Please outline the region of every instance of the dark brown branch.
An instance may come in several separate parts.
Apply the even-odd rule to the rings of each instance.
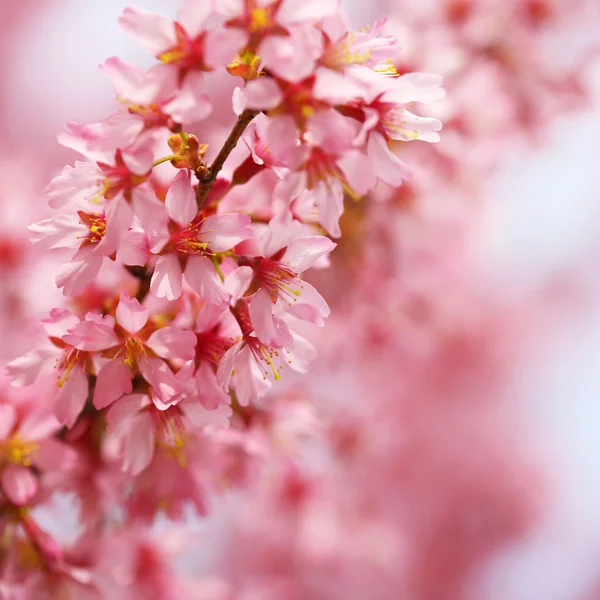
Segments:
[[[210,167],[202,173],[200,181],[196,191],[197,206],[199,210],[203,208],[206,202],[207,197],[215,181],[225,162],[237,144],[240,138],[245,130],[254,118],[261,112],[247,109],[239,116],[237,121],[220,151]]]

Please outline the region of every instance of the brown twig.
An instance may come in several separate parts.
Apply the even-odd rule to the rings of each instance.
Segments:
[[[247,109],[239,116],[237,121],[225,142],[219,153],[209,168],[205,170],[201,177],[200,182],[196,190],[197,205],[199,210],[203,208],[206,202],[207,197],[215,181],[225,162],[237,144],[240,138],[245,130],[254,118],[261,112]]]

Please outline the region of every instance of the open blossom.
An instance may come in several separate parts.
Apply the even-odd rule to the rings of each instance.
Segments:
[[[243,240],[252,236],[249,216],[239,214],[199,215],[194,190],[191,185],[189,172],[182,170],[176,177],[167,194],[164,215],[152,233],[151,251],[159,255],[155,267],[150,288],[157,297],[172,300],[180,298],[182,285],[182,274],[188,284],[200,297],[217,304],[228,303],[228,296],[210,258],[214,253],[227,251]]]
[[[234,285],[233,278],[238,279],[238,294],[244,294],[249,291],[259,295],[259,299],[253,303],[252,318],[254,326],[259,322],[270,328],[269,322],[273,317],[273,305],[279,302],[283,309],[295,317],[323,326],[323,320],[330,312],[326,302],[313,286],[300,279],[300,275],[321,258],[328,255],[335,247],[335,243],[323,236],[307,236],[302,233],[302,226],[290,218],[282,219],[274,218],[269,224],[269,228],[263,234],[260,241],[260,254],[256,256],[241,256],[237,270],[228,276],[228,285]]]
[[[140,373],[148,383],[155,388],[157,401],[167,405],[178,401],[182,393],[182,387],[169,367],[162,359],[179,359],[183,361],[190,360],[194,354],[195,337],[193,333],[171,326],[157,328],[148,323],[149,311],[140,305],[139,300],[129,298],[128,293],[123,291],[116,309],[116,321],[111,317],[106,317],[105,321],[110,318],[115,331],[116,342],[110,346],[110,351],[103,353],[103,357],[110,359],[98,371],[93,400],[95,408],[101,409],[123,395],[132,391],[132,379],[136,372]],[[96,349],[98,332],[105,324],[98,325],[96,321],[86,321],[73,326],[65,337],[75,348],[83,351]]]
[[[82,410],[89,395],[89,382],[88,375],[92,370],[92,353],[110,348],[119,342],[113,330],[114,318],[88,313],[83,321],[68,310],[54,309],[41,323],[52,345],[32,351],[7,365],[7,373],[13,380],[13,385],[19,386],[30,385],[42,375],[46,375],[55,370],[57,391],[54,401],[54,412],[59,421],[69,427],[73,426]],[[93,329],[94,335],[84,349],[75,347],[69,340],[71,335],[70,330],[76,326]]]
[[[14,405],[7,403],[0,403],[0,488],[14,505],[24,505],[31,501],[38,490],[38,479],[32,470],[34,466],[38,469],[49,462],[48,454],[60,451],[56,446],[52,447],[46,445],[43,449],[44,457],[40,457],[40,443],[56,433],[60,428],[60,423],[50,414],[36,407],[20,418]]]

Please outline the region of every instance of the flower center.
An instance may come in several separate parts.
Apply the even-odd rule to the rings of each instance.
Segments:
[[[182,468],[186,465],[186,458],[184,450],[186,435],[186,430],[183,415],[178,407],[174,406],[166,410],[162,411],[152,408],[151,413],[155,436],[155,444],[169,455],[176,459]]]
[[[32,465],[32,459],[36,457],[39,449],[39,443],[21,439],[18,434],[15,434],[0,443],[0,455],[4,461],[10,464],[28,467]]]
[[[250,11],[250,19],[249,28],[250,32],[254,33],[266,29],[271,23],[271,17],[270,10],[266,8],[256,8]]]
[[[263,258],[260,263],[256,271],[256,278],[262,287],[268,291],[273,301],[276,301],[278,297],[285,298],[290,304],[297,301],[297,299],[300,295],[299,284],[300,280],[294,270],[283,262],[277,261],[267,258]]]
[[[175,234],[172,238],[172,242],[178,252],[185,254],[197,254],[206,255],[211,253],[208,247],[210,240],[203,240],[202,237],[211,231],[200,233],[202,222],[197,223],[190,223],[188,227]]]
[[[105,234],[106,230],[106,217],[97,213],[90,214],[82,211],[78,211],[81,223],[85,224],[88,229],[88,234],[85,236],[83,244],[95,244],[100,242]]]
[[[146,351],[143,343],[136,338],[130,336],[125,342],[123,348],[125,357],[123,362],[127,367],[132,367],[139,363],[140,357],[146,357]]]
[[[56,359],[56,363],[54,367],[58,370],[57,387],[62,388],[65,382],[69,380],[69,375],[74,368],[79,367],[83,369],[85,353],[72,347],[68,347],[61,356]]]

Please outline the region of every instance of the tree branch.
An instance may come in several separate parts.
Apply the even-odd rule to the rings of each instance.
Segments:
[[[237,144],[240,138],[245,130],[254,118],[261,112],[247,109],[239,116],[237,121],[220,151],[210,167],[205,171],[196,190],[196,198],[199,211],[203,208],[206,202],[207,197],[215,181],[225,162]]]

